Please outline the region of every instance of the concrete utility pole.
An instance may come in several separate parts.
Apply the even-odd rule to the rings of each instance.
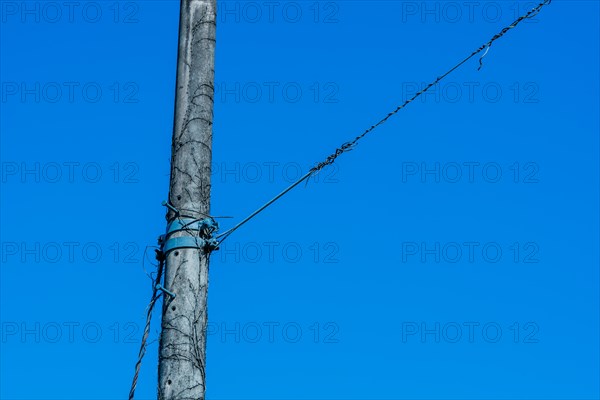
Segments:
[[[203,219],[209,214],[211,186],[212,132],[214,83],[214,59],[216,31],[216,0],[181,0],[174,123],[169,198],[170,206],[166,218],[170,222],[178,218]],[[170,251],[166,251],[164,287],[176,297],[165,292],[162,316],[162,328],[159,347],[159,375],[158,398],[162,400],[189,399],[204,399],[205,389],[205,370],[208,274],[210,249],[203,247],[180,246]],[[202,229],[186,229],[172,233],[171,238],[199,240]]]

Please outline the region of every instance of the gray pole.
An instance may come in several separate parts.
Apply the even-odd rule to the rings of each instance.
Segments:
[[[169,199],[170,204],[184,216],[204,219],[210,210],[213,100],[214,90],[214,58],[216,30],[216,0],[181,0],[174,122]],[[165,292],[159,350],[158,398],[162,400],[189,399],[204,399],[205,389],[205,363],[209,251],[205,249],[183,248],[166,253],[164,287],[176,295],[174,299]],[[166,220],[171,221],[179,215],[170,208]],[[179,231],[175,236],[190,235]]]

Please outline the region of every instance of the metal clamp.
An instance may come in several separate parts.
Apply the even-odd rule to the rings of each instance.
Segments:
[[[174,250],[183,248],[202,249],[206,248],[206,241],[199,237],[186,236],[182,237],[170,238],[163,243],[162,250],[165,255]]]
[[[218,228],[218,224],[213,218],[197,219],[186,217],[177,217],[168,223],[166,233],[160,236],[158,240],[161,247],[161,251],[164,257],[171,251],[184,248],[191,249],[199,249],[210,252],[218,247],[218,242],[212,235]],[[177,232],[183,232],[188,234],[186,236],[170,237]],[[166,206],[174,211],[178,211],[173,206],[165,202]]]

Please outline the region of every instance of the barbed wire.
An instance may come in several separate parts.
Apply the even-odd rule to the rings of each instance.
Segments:
[[[158,263],[156,278],[152,281],[152,296],[147,308],[146,321],[138,355],[138,359],[135,366],[135,371],[130,390],[129,396],[129,400],[133,400],[136,388],[143,358],[146,352],[147,341],[150,331],[153,309],[157,301],[160,297],[162,293],[158,292],[164,267],[164,255],[159,249],[156,251]]]
[[[453,72],[485,49],[485,53],[480,57],[478,71],[483,67],[483,58],[487,55],[492,44],[503,36],[510,30],[514,28],[522,21],[536,16],[544,6],[550,4],[552,0],[544,0],[532,9],[518,18],[509,25],[505,27],[488,41],[475,50],[469,55],[434,80],[410,98],[390,112],[376,123],[368,128],[362,133],[349,142],[345,142],[324,160],[313,167],[304,175],[280,193],[251,214],[236,225],[230,229],[216,236],[217,239],[220,239],[219,244],[223,242],[227,237],[258,214],[301,183],[327,166],[333,164],[339,156],[351,150],[357,145],[358,141],[390,119],[390,118]]]

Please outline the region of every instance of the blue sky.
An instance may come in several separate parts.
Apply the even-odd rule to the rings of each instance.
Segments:
[[[210,275],[207,398],[215,399],[598,399],[599,395],[599,175],[599,46],[599,2],[555,0],[533,20],[524,22],[491,47],[479,72],[476,58],[447,78],[433,93],[421,97],[304,186],[298,188],[228,239],[221,250],[212,255]],[[1,188],[0,395],[2,399],[119,399],[127,397],[150,293],[151,248],[164,227],[172,127],[179,4],[175,1],[2,2],[1,7]],[[533,6],[533,2],[261,1],[220,3],[217,29],[212,212],[227,229],[345,142],[362,131]],[[136,394],[139,399],[155,399],[157,342],[150,344]],[[157,338],[159,319],[156,313],[150,340]]]

